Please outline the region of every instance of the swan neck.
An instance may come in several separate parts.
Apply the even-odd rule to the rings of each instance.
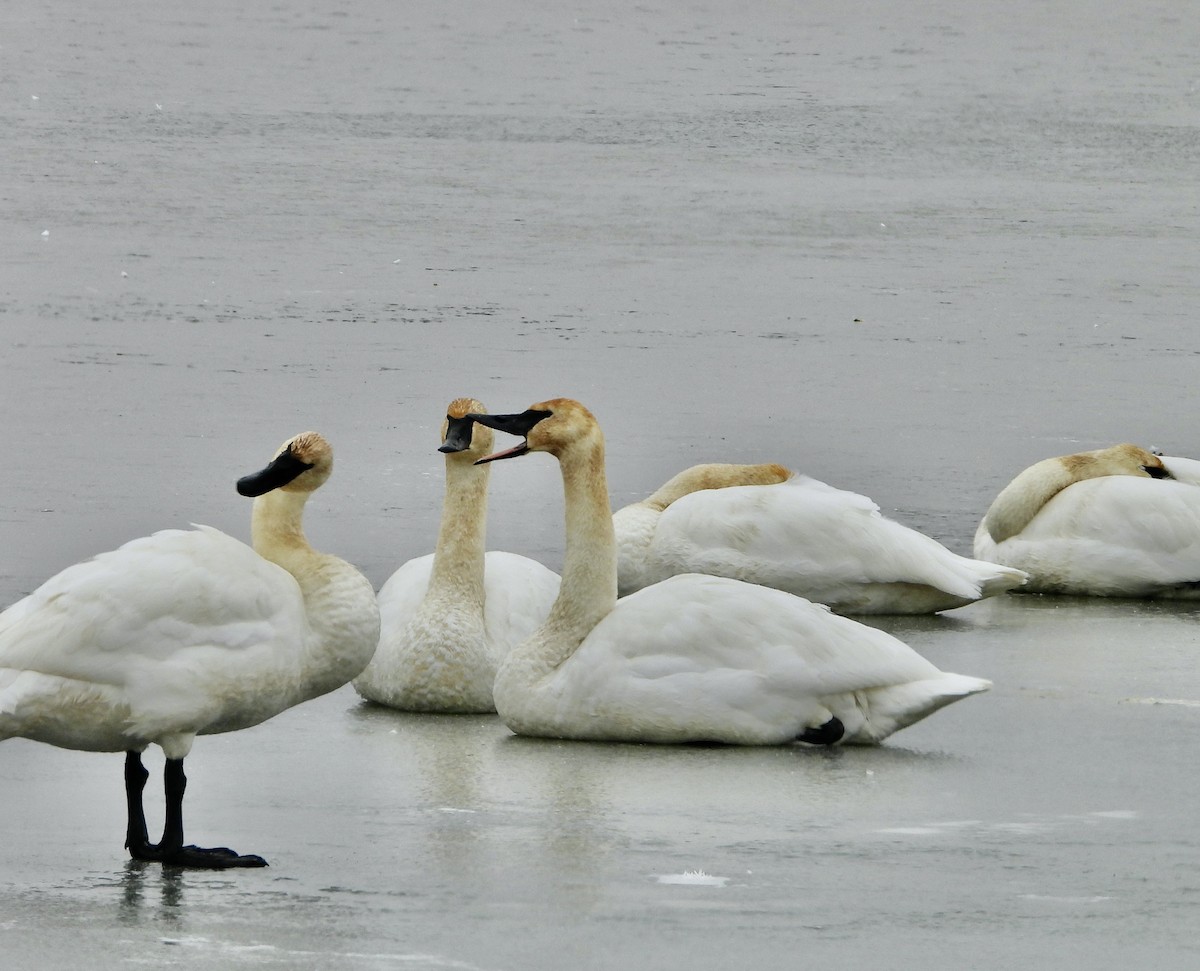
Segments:
[[[337,557],[314,550],[307,541],[302,528],[303,510],[310,493],[276,490],[256,499],[252,516],[252,543],[256,553],[287,571],[295,579],[303,602],[307,631],[302,644],[296,644],[297,669],[290,704],[295,704],[333,690],[359,674],[373,653],[379,637],[379,617],[372,586],[353,566]]]
[[[255,499],[253,507],[251,528],[253,549],[266,559],[284,568],[294,575],[303,570],[303,564],[317,555],[308,542],[303,530],[303,513],[309,493],[275,490]]]
[[[793,474],[785,467],[774,463],[747,465],[742,464],[711,463],[694,466],[684,470],[673,477],[642,502],[655,511],[662,511],[682,497],[698,491],[753,485],[771,485],[785,482]]]
[[[449,457],[446,462],[446,488],[429,586],[429,592],[439,597],[448,596],[460,603],[464,601],[483,606],[484,590],[487,508],[487,493],[491,466],[475,466]]]
[[[1022,532],[1042,508],[1062,490],[1082,479],[1093,477],[1089,468],[1077,466],[1068,469],[1061,459],[1055,458],[1041,461],[1023,471],[1006,486],[994,499],[985,516],[988,532],[995,543],[1000,543]]]
[[[565,505],[566,539],[561,589],[543,629],[552,632],[561,656],[553,660],[555,665],[575,650],[583,639],[615,606],[617,595],[617,564],[615,535],[605,472],[604,446],[601,440],[579,443],[560,456]]]

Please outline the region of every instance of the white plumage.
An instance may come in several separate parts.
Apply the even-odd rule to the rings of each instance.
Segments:
[[[380,643],[373,659],[353,684],[362,697],[403,710],[442,712],[495,712],[492,691],[497,666],[511,647],[529,635],[546,616],[559,588],[559,577],[539,562],[511,553],[491,550],[485,554],[487,499],[490,466],[474,466],[475,461],[492,451],[493,431],[464,418],[466,414],[485,410],[477,400],[465,398],[451,402],[443,428],[443,450],[446,454],[446,490],[436,552],[406,562],[385,582],[378,595],[381,617]]]
[[[130,798],[129,847],[133,856],[190,866],[215,867],[263,865],[259,857],[182,846],[182,762],[197,736],[253,726],[292,706],[345,684],[366,665],[378,639],[378,613],[371,584],[348,563],[309,548],[300,526],[307,497],[327,479],[333,463],[328,443],[316,433],[304,433],[285,444],[268,470],[240,482],[272,490],[256,499],[253,522],[255,550],[211,527],[162,531],[65,569],[0,615],[0,739],[19,736],[77,750],[128,753],[126,771]],[[145,772],[137,755],[152,744],[160,745],[168,759],[168,823],[161,844],[148,845],[140,813]]]
[[[783,590],[849,614],[916,614],[955,608],[1021,586],[1025,577],[1019,570],[957,555],[932,538],[885,517],[871,499],[792,472],[778,465],[715,465],[698,465],[679,474],[645,500],[624,507],[613,516],[618,545],[619,591],[621,596],[679,573],[695,572],[730,577]]]
[[[771,588],[720,577],[686,574],[647,587],[618,602],[616,598],[616,548],[605,477],[603,436],[593,416],[578,401],[555,399],[534,405],[522,415],[476,416],[477,420],[526,437],[525,443],[491,458],[505,458],[546,450],[561,461],[566,502],[567,542],[561,591],[546,622],[502,662],[495,682],[495,699],[501,719],[518,734],[580,739],[649,742],[713,741],[740,744],[775,744],[793,741],[874,743],[956,700],[990,687],[986,680],[942,672],[894,637],[829,612],[828,608]]]
[[[1200,463],[1189,459],[1161,457],[1133,445],[1125,444],[1099,450],[1046,459],[1023,471],[996,497],[977,529],[974,542],[975,554],[1025,570],[1030,576],[1028,592],[1082,595],[1200,599]]]

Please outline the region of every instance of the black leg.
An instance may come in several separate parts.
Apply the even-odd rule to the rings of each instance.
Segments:
[[[127,833],[125,845],[134,859],[144,860],[153,858],[148,855],[152,848],[148,841],[147,827],[144,815],[142,796],[149,772],[143,767],[139,752],[130,751],[126,752],[125,772],[125,782],[127,802]]]
[[[816,728],[807,728],[796,738],[800,741],[815,745],[829,746],[835,744],[842,739],[845,733],[844,724],[834,715],[829,720]]]
[[[240,855],[226,847],[204,848],[183,844],[183,821],[182,804],[187,782],[182,760],[167,759],[164,771],[165,819],[163,835],[159,845],[149,844],[142,803],[142,792],[148,775],[137,752],[127,752],[125,769],[128,816],[126,845],[134,859],[160,862],[165,865],[206,869],[222,869],[238,867],[260,867],[269,865],[262,857],[255,855]]]

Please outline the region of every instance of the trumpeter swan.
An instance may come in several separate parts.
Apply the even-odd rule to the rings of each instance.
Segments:
[[[477,466],[473,462],[493,451],[493,430],[470,420],[465,415],[486,411],[480,401],[462,397],[450,403],[442,430],[446,482],[442,513],[435,553],[407,561],[387,581],[378,594],[381,617],[380,643],[372,660],[353,685],[364,698],[403,710],[466,713],[495,711],[492,688],[497,666],[512,645],[526,638],[546,616],[559,588],[559,576],[534,560],[508,552],[485,551],[489,465]]]
[[[691,572],[724,576],[772,587],[824,604],[843,614],[917,614],[956,608],[1018,587],[1026,580],[1022,571],[957,555],[932,538],[885,517],[870,498],[833,487],[778,465],[712,465],[697,465],[678,474],[646,499],[626,506],[613,515],[618,547],[618,589],[621,596],[674,575]]]
[[[254,549],[211,527],[156,532],[64,570],[0,614],[0,739],[19,736],[79,751],[126,752],[127,848],[133,858],[180,866],[217,869],[266,865],[262,857],[183,844],[182,802],[186,783],[183,764],[197,735],[233,731],[255,725],[290,707],[344,685],[366,665],[378,642],[378,612],[371,584],[350,563],[312,550],[302,531],[302,513],[309,496],[328,479],[333,451],[322,436],[308,431],[287,441],[266,468],[237,482],[240,494],[256,497],[251,518]],[[159,843],[149,843],[141,796],[148,774],[139,755],[152,743],[164,751],[165,827]]]
[[[1085,595],[1190,599],[1200,598],[1200,489],[1195,460],[1159,456],[1135,445],[1122,443],[1109,448],[1046,459],[1024,470],[997,495],[980,523],[974,539],[975,555],[1025,570],[1030,576],[1027,592]]]
[[[986,680],[942,672],[893,636],[832,613],[825,607],[771,588],[720,577],[692,574],[676,576],[617,601],[616,543],[605,474],[604,438],[596,420],[580,402],[559,398],[538,403],[519,415],[470,415],[477,422],[524,437],[522,444],[479,460],[487,462],[544,450],[559,459],[565,494],[566,546],[561,590],[545,623],[501,662],[493,693],[501,719],[517,734],[577,739],[670,743],[701,741],[747,744],[875,742],[952,702],[990,687]]]

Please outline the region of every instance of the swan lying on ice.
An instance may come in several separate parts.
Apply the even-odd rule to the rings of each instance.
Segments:
[[[495,712],[492,689],[497,666],[512,645],[526,638],[547,615],[560,586],[558,575],[534,560],[508,552],[485,551],[489,465],[475,466],[475,461],[493,451],[493,430],[465,417],[486,410],[478,400],[462,397],[450,403],[442,430],[446,485],[436,552],[405,562],[380,589],[381,635],[376,654],[353,685],[363,698],[404,710],[434,712]]]
[[[989,681],[943,672],[891,635],[832,613],[825,607],[771,588],[720,577],[684,573],[618,600],[616,540],[606,484],[604,437],[593,415],[577,401],[561,398],[537,403],[521,414],[468,416],[478,422],[525,438],[519,445],[479,460],[484,463],[544,450],[559,459],[564,486],[567,536],[561,587],[547,620],[500,663],[493,695],[501,719],[517,734],[574,739],[669,743],[705,741],[752,745],[802,741],[816,744],[873,743],[959,699],[988,689]]]
[[[1109,448],[1046,459],[1024,470],[998,494],[980,523],[974,539],[974,555],[1025,570],[1030,576],[1027,592],[1123,597],[1200,599],[1200,464],[1194,460],[1159,456],[1130,443]]]
[[[711,465],[697,465],[678,474],[646,499],[624,507],[614,514],[618,553],[618,589],[621,596],[680,573],[706,573],[773,587],[827,605],[842,614],[920,614],[952,609],[1019,587],[1026,578],[1020,570],[958,555],[933,539],[883,516],[874,501],[775,465]]]

